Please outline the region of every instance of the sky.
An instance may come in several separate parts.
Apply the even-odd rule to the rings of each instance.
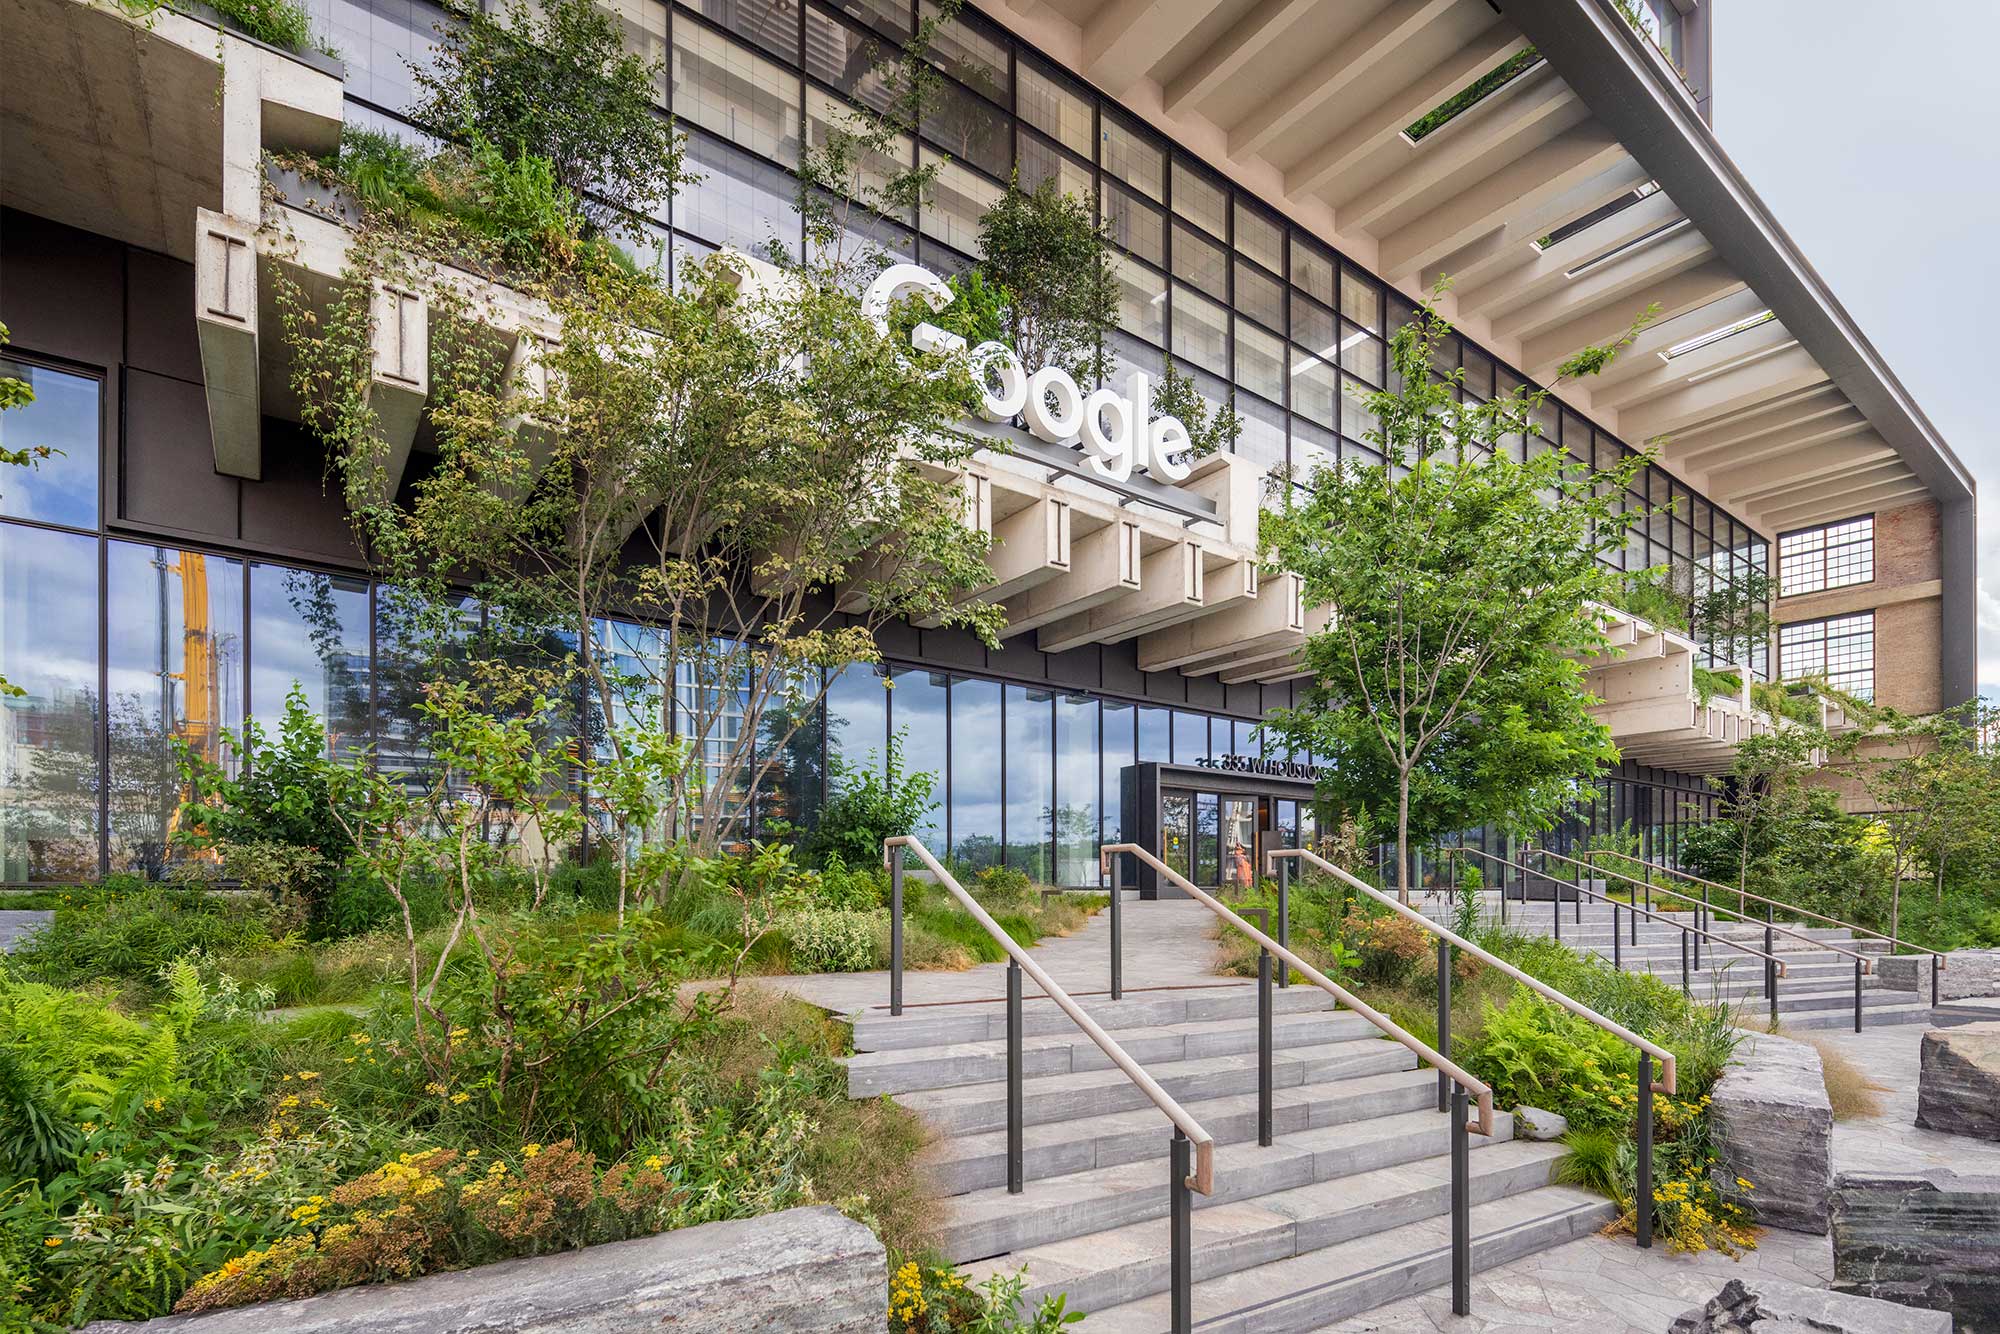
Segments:
[[[1959,0],[1901,0],[1895,7],[1855,0],[1709,0],[1714,10],[1714,128],[1723,146],[1975,477],[1979,492],[1979,676],[1983,693],[2000,701],[2000,426],[1988,413],[2000,372],[1990,351],[2000,304],[2000,146],[1993,133],[1994,52],[2000,49],[2000,4]]]

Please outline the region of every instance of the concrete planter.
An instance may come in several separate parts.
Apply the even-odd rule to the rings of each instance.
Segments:
[[[345,80],[345,63],[340,59],[317,49],[298,50],[272,45],[250,34],[235,20],[199,0],[175,0],[171,8],[201,22],[228,30],[231,34],[336,78]]]

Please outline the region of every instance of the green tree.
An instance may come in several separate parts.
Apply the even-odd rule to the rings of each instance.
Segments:
[[[1110,249],[1088,202],[1064,193],[1051,177],[1029,192],[1014,185],[981,217],[980,230],[981,269],[987,281],[1008,294],[1005,315],[1009,339],[1026,368],[1060,365],[1083,383],[1091,377],[1102,337],[1117,325],[1118,290]]]
[[[880,864],[885,838],[915,833],[939,806],[934,798],[936,775],[926,771],[905,771],[903,756],[903,732],[899,730],[889,737],[884,768],[849,766],[837,756],[829,757],[832,790],[808,845],[813,856],[823,864],[835,858],[848,867]]]
[[[2000,770],[1992,753],[1979,748],[1979,737],[1995,721],[1995,710],[1976,701],[1964,709],[1915,720],[1893,719],[1885,731],[1910,752],[1901,758],[1871,765],[1866,778],[1867,791],[1882,812],[1878,819],[1890,842],[1890,936],[1899,935],[1902,885],[1927,860],[1938,906],[1943,905],[1948,867],[1989,844],[2000,824]]]
[[[0,412],[23,407],[33,402],[35,398],[31,384],[17,377],[0,375]],[[0,465],[33,468],[56,452],[51,446],[30,446],[21,447],[0,447]],[[23,696],[25,692],[0,674],[0,698]],[[7,326],[0,323],[0,348],[10,342]]]
[[[667,78],[663,60],[648,63],[625,49],[616,21],[589,0],[509,0],[505,8],[491,13],[478,4],[455,4],[450,21],[441,26],[434,61],[409,65],[419,98],[412,115],[438,133],[492,146],[501,159],[527,173],[547,168],[556,187],[582,203],[586,213],[601,229],[613,229],[624,215],[642,215],[667,199],[680,175],[682,144],[656,103]]]
[[[1736,749],[1729,771],[1717,785],[1723,790],[1716,812],[1727,823],[1739,892],[1738,912],[1745,911],[1752,869],[1774,849],[1787,819],[1798,811],[1802,793],[1800,781],[1813,766],[1815,747],[1825,742],[1817,728],[1781,725],[1777,730],[1745,739]]]
[[[1457,375],[1434,377],[1431,356],[1451,329],[1428,305],[1390,340],[1395,389],[1367,396],[1382,425],[1370,435],[1386,462],[1369,468],[1347,460],[1314,471],[1306,495],[1264,515],[1263,541],[1270,563],[1301,575],[1308,604],[1329,607],[1332,620],[1303,649],[1310,676],[1301,703],[1266,724],[1290,747],[1328,756],[1320,793],[1350,812],[1366,811],[1377,837],[1394,836],[1398,889],[1408,898],[1411,841],[1486,821],[1522,833],[1548,827],[1591,775],[1617,756],[1607,728],[1591,718],[1580,657],[1603,650],[1604,630],[1589,603],[1608,599],[1616,578],[1599,558],[1620,550],[1638,514],[1621,510],[1625,483],[1643,460],[1635,457],[1610,473],[1591,473],[1549,448],[1532,449],[1525,463],[1509,456],[1508,440],[1534,436],[1533,412],[1547,391],[1521,392],[1486,403],[1461,403]],[[1579,353],[1564,372],[1595,371],[1617,348]]]

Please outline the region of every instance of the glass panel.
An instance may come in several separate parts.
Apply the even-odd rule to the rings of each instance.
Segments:
[[[1125,790],[1129,768],[1136,763],[1135,726],[1139,708],[1129,703],[1104,699],[1101,703],[1102,723],[1102,768],[1101,773],[1102,835],[1105,842],[1119,842],[1126,837],[1123,821]],[[1124,881],[1128,885],[1132,884],[1132,876],[1127,874]]]
[[[908,136],[897,136],[893,154],[868,151],[857,161],[854,179],[843,183],[848,193],[858,196],[879,198],[898,176],[910,172],[914,166],[914,143]],[[815,150],[823,149],[836,128],[855,134],[861,129],[854,121],[855,114],[840,102],[816,88],[807,88],[806,142]],[[901,221],[913,223],[914,219],[905,214]]]
[[[1240,260],[1236,264],[1235,306],[1238,312],[1249,316],[1271,330],[1283,330],[1285,326],[1284,294],[1280,283]]]
[[[1275,471],[1287,464],[1285,416],[1281,407],[1244,394],[1237,396],[1236,405],[1242,427],[1234,452],[1256,463],[1266,472]]]
[[[1109,178],[1103,181],[1102,215],[1106,230],[1114,243],[1156,266],[1165,265],[1164,214]]]
[[[892,672],[889,696],[890,724],[900,739],[901,766],[905,776],[926,773],[932,776],[931,795],[934,806],[913,832],[935,853],[942,853],[945,813],[947,758],[947,674],[907,668]]]
[[[1165,155],[1158,145],[1140,131],[1128,125],[1116,113],[1106,110],[1102,119],[1103,154],[1102,163],[1105,171],[1124,181],[1155,201],[1163,199]]]
[[[773,690],[760,713],[758,723],[757,754],[760,765],[768,763],[773,767],[761,773],[757,806],[759,833],[781,824],[803,829],[811,827],[818,818],[824,791],[825,728],[820,696],[821,675],[816,668],[803,668]]]
[[[376,765],[381,772],[405,776],[405,781],[416,785],[428,771],[430,725],[415,709],[423,697],[423,688],[429,681],[460,675],[450,669],[463,661],[464,646],[479,633],[481,610],[471,599],[462,600],[450,617],[428,613],[416,599],[386,587],[377,589],[374,671]],[[623,645],[610,645],[612,652],[619,652]],[[661,717],[656,704],[651,717]]]
[[[1336,321],[1330,309],[1294,294],[1290,309],[1290,317],[1293,339],[1313,351],[1319,356],[1330,361],[1336,357],[1335,338]]]
[[[1282,273],[1284,261],[1283,227],[1267,215],[1249,206],[1239,196],[1235,210],[1235,243],[1237,250],[1255,260],[1273,273]]]
[[[796,166],[798,159],[800,125],[798,77],[740,44],[693,23],[675,24],[672,65],[675,116],[706,128],[765,157]]]
[[[1195,801],[1195,869],[1191,878],[1197,885],[1212,886],[1217,884],[1218,869],[1219,797],[1213,793],[1197,793]]]
[[[1176,154],[1173,164],[1172,180],[1174,212],[1192,221],[1218,239],[1227,237],[1229,218],[1229,199],[1227,187],[1203,170],[1192,166]]]
[[[0,778],[7,796],[0,804],[0,882],[80,882],[98,875],[98,539],[0,523],[0,673],[23,694],[0,699]]]
[[[317,3],[307,6],[319,22],[314,26],[343,55],[347,73],[342,89],[349,95],[397,113],[406,112],[416,100],[410,64],[425,69],[433,67],[436,36],[434,25],[441,19],[440,10],[427,5],[380,5],[367,0],[332,0],[322,14]],[[348,106],[345,119],[352,125],[357,119],[355,106]]]
[[[795,65],[798,60],[798,30],[799,10],[797,0],[692,0],[699,11],[712,21]],[[637,0],[653,8],[664,10],[664,6],[653,6],[650,0]]]
[[[1341,311],[1343,315],[1363,328],[1378,334],[1382,332],[1380,291],[1371,280],[1344,265],[1341,274]]]
[[[1309,481],[1315,469],[1333,462],[1337,456],[1338,443],[1333,433],[1316,426],[1302,416],[1294,415],[1291,422],[1290,462],[1298,481]],[[1298,393],[1299,383],[1295,378],[1294,391]]]
[[[921,154],[925,166],[936,165],[938,169],[931,198],[922,211],[921,227],[925,233],[966,254],[978,254],[980,223],[986,212],[1002,195],[1003,189],[955,162],[945,160],[928,147]]]
[[[887,719],[886,679],[873,664],[853,664],[841,670],[831,681],[826,692],[826,729],[830,779],[838,773],[835,761],[849,768],[879,773],[884,772]]]
[[[1248,889],[1255,881],[1254,867],[1256,818],[1256,802],[1255,798],[1231,797],[1223,800],[1221,838],[1222,850],[1221,883],[1226,886]]]
[[[1165,341],[1166,280],[1163,275],[1127,256],[1113,255],[1113,269],[1118,282],[1119,302],[1119,326],[1126,331],[1157,345]]]
[[[1093,174],[1088,166],[1080,163],[1031,131],[1022,130],[1018,135],[1018,156],[1017,171],[1021,188],[1031,191],[1039,187],[1042,182],[1053,177],[1059,190],[1078,198],[1088,198]]]
[[[337,760],[352,758],[369,740],[370,682],[368,589],[365,581],[267,564],[251,565],[251,713],[269,733],[282,721],[288,693],[295,684],[303,689],[308,707],[327,727],[329,750]]]
[[[994,105],[949,82],[940,82],[932,89],[933,97],[926,109],[923,127],[924,136],[947,152],[952,157],[976,167],[989,175],[1004,179],[1010,176],[1014,158],[1010,119]]]
[[[659,61],[665,54],[667,46],[667,7],[652,0],[596,0],[597,7],[618,26],[624,47],[649,65]]]
[[[1018,68],[1017,113],[1024,122],[1044,132],[1063,146],[1087,159],[1093,156],[1094,145],[1092,108],[1088,99],[1067,80],[1047,72],[1031,61],[1022,59]]]
[[[1293,849],[1299,847],[1299,802],[1281,799],[1274,802],[1273,837],[1275,845],[1280,848]]]
[[[1321,303],[1331,306],[1335,299],[1335,265],[1331,255],[1312,242],[1294,232],[1291,244],[1291,281],[1294,287],[1307,293]]]
[[[1339,392],[1337,373],[1319,356],[1295,347],[1292,351],[1291,402],[1292,410],[1326,426],[1335,426],[1335,400]]]
[[[1094,886],[1100,883],[1097,847],[1099,835],[1101,762],[1098,745],[1098,707],[1096,699],[1081,695],[1063,695],[1056,702],[1056,804],[1053,817],[1056,843],[1055,883],[1066,886]]]
[[[1282,403],[1285,388],[1286,370],[1283,344],[1277,336],[1247,324],[1239,324],[1236,351],[1237,383],[1278,403]],[[1279,424],[1282,440],[1282,420]]]
[[[1227,375],[1229,368],[1230,337],[1227,312],[1221,305],[1197,294],[1183,284],[1175,282],[1172,294],[1172,351],[1176,357],[1184,357],[1220,375]]]
[[[1137,758],[1141,762],[1171,763],[1171,712],[1164,707],[1143,705],[1138,708]]]
[[[1386,352],[1384,343],[1347,323],[1342,322],[1341,361],[1343,369],[1378,387],[1384,383]]]
[[[1208,718],[1204,715],[1176,710],[1173,715],[1173,763],[1181,765],[1205,763],[1209,757]]]
[[[1173,229],[1172,273],[1177,277],[1193,285],[1196,289],[1212,296],[1221,297],[1227,293],[1228,273],[1227,251],[1176,220]]]
[[[954,78],[991,100],[1004,106],[1011,96],[1010,55],[1006,38],[969,10],[962,9],[949,20],[937,26],[929,57]],[[937,17],[940,9],[929,0],[923,0],[921,18],[927,22]]]
[[[33,468],[7,467],[0,474],[0,514],[91,529],[98,527],[98,486],[100,446],[99,382],[93,378],[58,371],[0,356],[0,375],[27,382],[35,397],[31,403],[0,413],[0,449],[15,451],[46,447],[59,452],[40,460]]]
[[[1001,765],[994,761],[1003,751],[1001,686],[993,681],[953,678],[950,688],[952,746],[950,796],[952,852],[955,858],[974,870],[1000,864],[1002,823]]]
[[[809,6],[805,14],[807,38],[805,56],[805,71],[875,111],[887,113],[896,97],[889,76],[894,64],[895,49],[885,49],[880,39],[849,27]]]
[[[1373,446],[1377,443],[1375,438],[1380,429],[1380,416],[1369,407],[1370,390],[1359,382],[1343,377],[1340,399],[1340,432],[1346,438]]]
[[[890,38],[899,46],[912,36],[911,6],[903,0],[830,0],[831,6],[857,19]],[[893,59],[895,52],[890,50],[886,55]],[[813,12],[808,9],[809,20]]]
[[[1005,769],[1007,865],[1019,869],[1037,883],[1050,883],[1053,800],[1053,692],[1014,685],[1006,686],[1006,730]]]
[[[1194,878],[1193,853],[1193,794],[1185,789],[1167,789],[1162,792],[1162,859],[1176,872],[1190,879]]]
[[[109,812],[112,869],[161,876],[182,793],[173,744],[177,738],[206,761],[224,763],[233,776],[237,766],[219,743],[222,730],[241,731],[243,707],[242,566],[236,561],[195,553],[116,542],[109,544],[107,614],[110,626],[108,672],[110,767]]]
[[[686,162],[691,173],[699,173],[701,181],[683,185],[673,203],[673,224],[715,245],[731,245],[761,254],[774,239],[790,253],[797,249],[802,226],[795,207],[796,191],[794,178],[783,169],[759,162],[732,146],[700,133],[687,134]]]

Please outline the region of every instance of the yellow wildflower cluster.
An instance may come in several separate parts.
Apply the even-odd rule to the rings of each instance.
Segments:
[[[956,1328],[970,1294],[963,1276],[954,1270],[938,1267],[926,1271],[912,1260],[900,1266],[892,1277],[889,1298],[889,1328],[902,1334],[934,1328],[940,1318],[952,1328]]]
[[[912,1324],[928,1310],[928,1302],[924,1294],[921,1268],[913,1261],[900,1266],[891,1281],[888,1313],[891,1319],[906,1327]]]

